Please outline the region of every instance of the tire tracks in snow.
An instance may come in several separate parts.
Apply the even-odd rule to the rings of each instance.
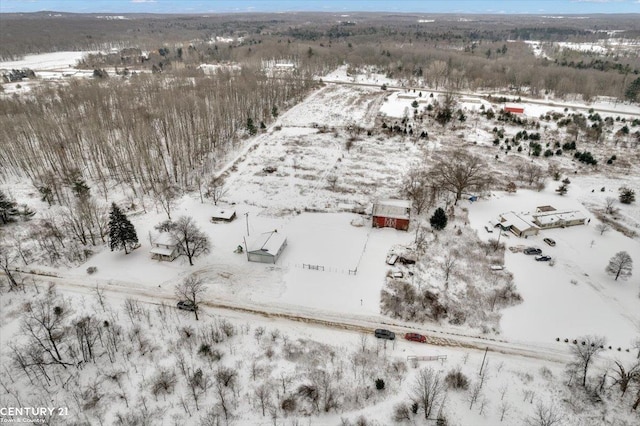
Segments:
[[[228,311],[261,317],[269,319],[289,321],[345,331],[370,334],[377,328],[389,328],[397,334],[408,332],[417,332],[426,336],[426,344],[430,345],[455,349],[485,350],[504,355],[522,357],[565,364],[573,359],[567,350],[558,350],[540,346],[487,338],[439,330],[419,328],[393,321],[388,318],[369,318],[346,315],[342,313],[332,314],[328,312],[300,312],[301,307],[265,306],[250,302],[238,303],[222,301],[204,301],[199,304],[204,307],[221,311]],[[140,302],[157,305],[164,303],[172,306],[176,299],[174,294],[162,286],[160,291],[153,288],[140,288],[136,283],[130,282],[90,278],[53,276],[32,271],[16,271],[33,279],[33,284],[46,285],[53,283],[62,290],[87,295],[93,294],[97,285],[101,285],[100,289],[113,298],[141,297]]]

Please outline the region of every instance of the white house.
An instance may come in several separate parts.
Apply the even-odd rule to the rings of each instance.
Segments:
[[[538,226],[543,229],[580,225],[584,225],[588,218],[582,213],[578,211],[560,211],[554,210],[552,211],[541,212],[533,214],[533,222]]]
[[[526,237],[538,234],[540,228],[532,222],[531,216],[524,214],[520,214],[513,212],[508,212],[500,215],[500,221],[499,225],[505,230],[509,230],[517,236],[520,237]]]
[[[152,258],[157,260],[164,261],[173,261],[179,254],[179,249],[178,245],[173,238],[168,232],[163,232],[151,240],[152,247],[150,251]]]

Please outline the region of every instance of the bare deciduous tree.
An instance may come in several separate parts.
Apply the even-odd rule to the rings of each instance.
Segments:
[[[500,415],[500,421],[501,423],[504,419],[509,413],[511,409],[511,405],[508,400],[502,400],[499,406],[498,411]]]
[[[435,164],[429,171],[429,178],[433,186],[441,190],[452,192],[455,196],[456,203],[460,200],[465,191],[477,191],[485,189],[492,181],[487,164],[481,158],[464,151],[458,150],[451,152],[445,153],[437,158]]]
[[[198,306],[204,293],[206,292],[206,288],[203,279],[195,275],[190,275],[175,287],[175,295],[180,299],[188,301],[194,308],[195,319],[198,320]]]
[[[617,199],[613,197],[607,197],[605,201],[606,201],[605,209],[605,213],[608,214],[613,215],[615,214],[620,210],[614,206],[617,201]]]
[[[414,402],[419,404],[419,408],[423,411],[426,420],[430,418],[433,409],[446,395],[446,383],[441,379],[440,374],[431,368],[423,368],[417,375],[414,383],[411,389],[411,397]]]
[[[156,374],[152,380],[151,394],[157,399],[157,395],[163,395],[164,400],[166,400],[165,395],[171,394],[177,382],[176,374],[172,371],[164,368],[161,368]]]
[[[600,351],[602,351],[605,343],[605,338],[600,336],[585,336],[578,339],[576,344],[571,346],[571,350],[576,360],[574,365],[581,371],[582,385],[586,387],[586,381],[589,367],[591,363]]]
[[[228,191],[225,181],[223,177],[219,176],[220,177],[214,177],[208,182],[207,187],[206,196],[212,200],[215,206],[225,195]]]
[[[562,417],[554,405],[546,405],[541,402],[539,402],[536,406],[533,414],[526,419],[526,423],[531,426],[553,426],[560,423],[562,419]]]
[[[215,388],[218,399],[218,405],[222,411],[227,425],[232,415],[232,411],[233,406],[232,402],[233,392],[236,386],[237,373],[229,368],[223,367],[219,367],[215,373]]]
[[[176,186],[165,180],[165,181],[160,182],[153,185],[152,191],[156,201],[160,204],[167,215],[169,220],[171,218],[171,213],[175,204],[175,203],[179,196],[179,188]]]
[[[9,251],[8,245],[4,241],[0,240],[0,268],[7,278],[9,285],[9,290],[15,290],[20,286],[16,278],[15,273],[12,268],[14,267],[14,263],[16,259]]]
[[[403,181],[403,190],[407,197],[411,200],[414,213],[418,215],[424,211],[429,210],[435,201],[436,192],[428,176],[423,168],[419,166],[414,166],[405,174]]]
[[[261,408],[263,417],[264,417],[266,413],[266,409],[271,406],[271,391],[272,387],[265,383],[262,383],[254,389],[254,394],[256,397]]]
[[[626,392],[630,383],[636,382],[640,382],[640,361],[633,365],[627,370],[624,367],[619,361],[615,361],[616,367],[613,371],[614,376],[613,378],[614,380],[613,385],[619,385],[623,397]]]
[[[615,281],[621,276],[624,280],[632,275],[633,260],[630,255],[626,251],[622,251],[617,253],[610,259],[609,263],[606,268],[606,272],[612,275],[615,275]]]
[[[44,297],[31,302],[21,325],[21,329],[26,335],[29,340],[48,360],[43,363],[48,364],[59,364],[66,368],[70,363],[63,358],[64,348],[66,347],[67,327],[67,323],[70,313],[70,308],[67,302],[56,295],[55,288],[50,288]]]
[[[473,406],[480,396],[481,396],[482,392],[482,387],[483,383],[482,381],[478,381],[472,386],[471,387],[469,391],[468,400],[470,403],[470,405],[469,409],[471,410]]]
[[[193,258],[197,257],[203,254],[207,254],[210,249],[210,244],[207,235],[200,230],[195,223],[192,217],[182,216],[174,223],[175,226],[170,232],[180,249],[181,254],[186,255],[191,266],[193,266]]]
[[[449,285],[449,280],[451,273],[455,270],[457,263],[457,253],[453,252],[449,252],[445,257],[443,261],[440,265],[442,271],[444,275],[445,283],[445,289],[448,289]]]
[[[600,224],[596,225],[596,229],[600,232],[600,235],[602,235],[606,232],[608,232],[611,228],[608,224],[603,222],[604,223],[598,223]]]

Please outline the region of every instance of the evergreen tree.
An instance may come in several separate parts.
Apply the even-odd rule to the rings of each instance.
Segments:
[[[634,101],[638,101],[640,98],[640,77],[632,81],[628,87],[625,93],[625,96],[627,100],[634,102]]]
[[[18,216],[19,212],[16,207],[17,203],[11,200],[0,190],[0,224],[5,224],[9,222],[14,220],[14,216]]]
[[[115,249],[119,250],[124,249],[126,254],[128,254],[128,247],[138,243],[138,238],[134,227],[125,215],[115,203],[113,203],[110,214],[109,225],[109,230],[110,248],[112,252]]]
[[[634,202],[635,200],[635,192],[633,189],[625,187],[621,187],[623,188],[620,188],[620,192],[619,199],[621,203],[626,204],[630,204]]]
[[[248,118],[247,119],[247,127],[248,133],[252,136],[256,134],[257,132],[257,128],[256,128],[252,118],[250,117]]]
[[[438,208],[430,219],[431,227],[435,230],[440,230],[444,229],[447,225],[448,220],[445,212],[442,208]]]

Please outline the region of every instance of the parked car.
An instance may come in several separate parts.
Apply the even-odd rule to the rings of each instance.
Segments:
[[[181,310],[191,311],[192,312],[196,310],[196,306],[190,301],[183,300],[185,301],[179,301],[177,304],[177,308]]]
[[[387,255],[386,262],[389,265],[395,265],[398,259],[398,257],[396,254],[392,254],[388,256]]]
[[[426,336],[416,333],[406,333],[404,336],[405,339],[411,341],[423,343],[426,343]]]
[[[525,255],[540,255],[542,254],[542,250],[538,248],[530,247],[527,248],[523,250],[525,251],[523,251]]]
[[[537,261],[550,261],[551,259],[551,257],[547,255],[539,255],[541,256],[536,256],[535,259]]]
[[[403,272],[398,270],[394,271],[390,271],[390,274],[392,278],[403,278],[404,276]]]
[[[495,271],[500,271],[504,269],[505,268],[501,265],[490,265],[490,270]]]
[[[411,265],[416,263],[416,259],[415,261],[414,259],[401,256],[398,259],[399,262],[405,265]]]
[[[374,333],[376,338],[380,338],[390,340],[395,340],[395,333],[389,330],[383,329],[376,329]]]
[[[543,241],[550,246],[552,246],[552,247],[556,245],[556,243],[553,239],[549,238],[544,238]]]

